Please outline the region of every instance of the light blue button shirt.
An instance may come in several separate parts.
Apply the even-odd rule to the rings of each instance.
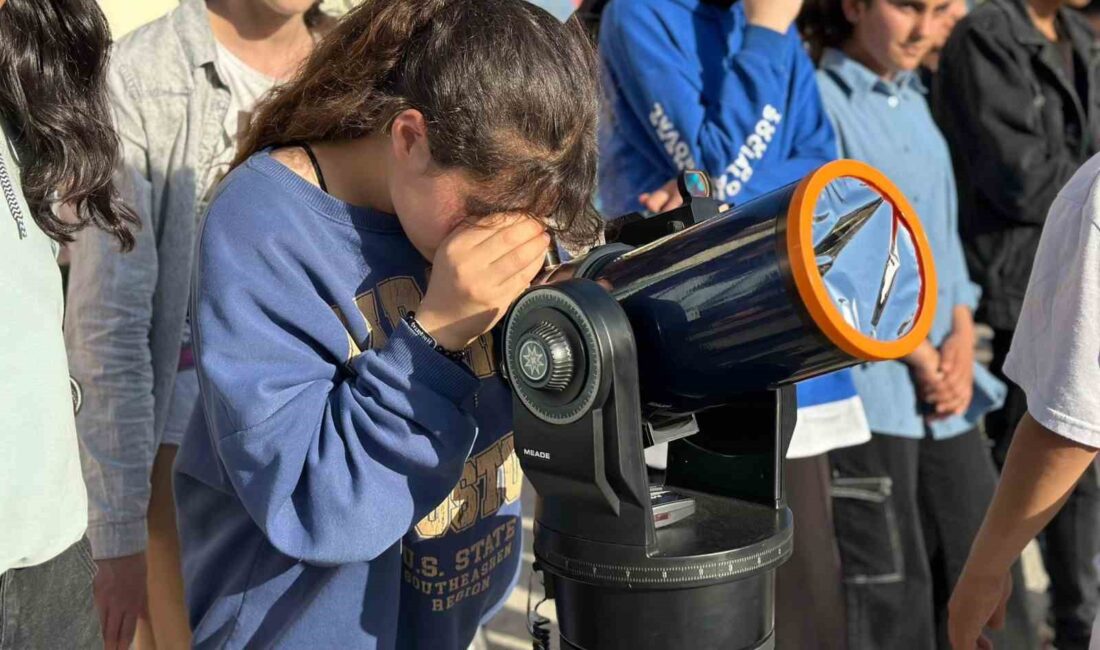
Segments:
[[[527,0],[531,3],[544,9],[553,15],[561,21],[564,22],[573,14],[576,8],[575,3],[571,0]]]
[[[838,50],[825,50],[817,75],[824,105],[836,132],[839,157],[864,161],[880,170],[897,185],[912,204],[923,225],[933,253],[938,280],[936,312],[929,339],[937,348],[951,331],[953,307],[960,305],[975,309],[981,290],[969,279],[957,226],[957,193],[948,147],[930,114],[919,79],[914,73],[904,74],[889,83]],[[1006,388],[987,371],[975,363],[974,397],[967,414],[925,425],[915,387],[907,367],[899,361],[861,365],[852,371],[872,432],[917,439],[929,434],[938,440],[955,436],[975,426],[983,414],[1002,405]]]

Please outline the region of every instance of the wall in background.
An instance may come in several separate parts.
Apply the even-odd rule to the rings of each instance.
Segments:
[[[112,30],[113,37],[117,39],[132,30],[165,14],[178,4],[177,0],[99,0],[102,9],[107,18]]]
[[[149,22],[163,15],[178,5],[178,0],[99,0],[100,5],[104,12],[110,24],[114,38],[117,39],[136,28]],[[325,0],[322,5],[325,11],[333,15],[342,15],[355,4],[356,0]]]
[[[165,14],[178,5],[179,0],[98,0],[109,22],[113,36],[116,40],[132,30]],[[534,4],[542,6],[563,20],[570,14],[573,8],[579,4],[580,0],[532,0]],[[322,8],[328,13],[335,16],[341,16],[358,3],[358,0],[322,0]]]

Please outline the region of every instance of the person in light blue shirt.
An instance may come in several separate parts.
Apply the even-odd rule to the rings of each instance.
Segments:
[[[819,76],[824,102],[837,134],[838,156],[860,160],[875,166],[898,185],[919,216],[932,249],[938,281],[936,313],[928,339],[909,359],[864,365],[852,371],[873,432],[908,438],[948,439],[973,430],[985,413],[999,405],[1004,395],[1003,385],[974,360],[973,314],[981,289],[970,280],[957,228],[957,191],[946,143],[932,120],[924,95],[925,89],[916,73],[904,72],[891,81],[880,78],[864,65],[837,49],[826,49],[821,59]],[[957,358],[956,373],[947,372],[944,382],[933,381],[936,372]]]
[[[1002,403],[1006,388],[974,360],[975,337],[972,314],[980,293],[969,279],[957,228],[957,194],[948,148],[932,119],[916,69],[947,23],[953,0],[865,0],[858,2],[818,0],[803,18],[803,32],[820,57],[818,76],[823,102],[836,134],[839,155],[872,164],[898,185],[920,218],[932,250],[938,282],[935,318],[927,340],[905,360],[866,364],[852,371],[873,435],[868,445],[832,451],[835,516],[847,597],[850,646],[882,648],[946,648],[946,607],[949,588],[958,578],[995,487],[995,472],[979,424],[982,415]],[[1022,626],[996,647],[1032,647],[1024,620]]]

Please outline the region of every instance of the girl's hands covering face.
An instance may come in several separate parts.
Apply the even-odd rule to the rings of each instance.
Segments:
[[[452,350],[460,350],[491,329],[504,315],[511,304],[531,283],[543,265],[550,239],[543,225],[526,215],[508,214],[489,216],[476,225],[460,225],[442,240],[435,253],[431,276],[426,293],[416,314],[417,320],[443,347]]]

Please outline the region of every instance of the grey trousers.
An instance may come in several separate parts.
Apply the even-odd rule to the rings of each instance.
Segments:
[[[0,575],[0,650],[81,649],[103,648],[99,621],[92,599],[92,580],[96,571],[88,540],[82,539],[55,558],[36,566],[9,570]]]

